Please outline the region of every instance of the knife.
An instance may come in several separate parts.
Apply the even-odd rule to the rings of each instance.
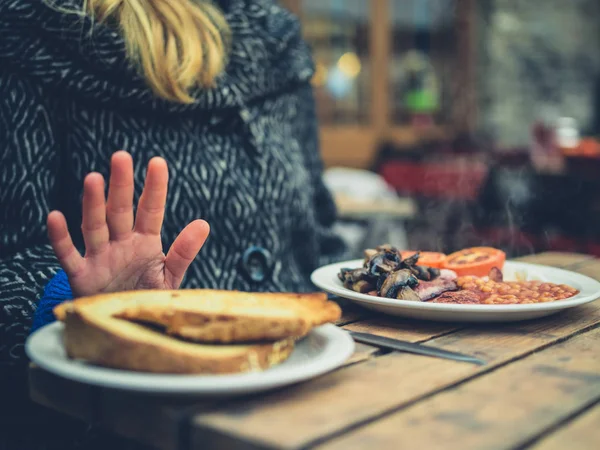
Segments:
[[[449,359],[456,361],[465,362],[485,366],[486,362],[477,358],[459,353],[441,349],[417,343],[408,342],[376,335],[367,333],[357,332],[347,330],[355,341],[376,346],[387,349],[418,354]]]

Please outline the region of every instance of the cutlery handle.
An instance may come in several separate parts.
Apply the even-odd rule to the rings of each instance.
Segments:
[[[355,341],[377,346],[388,349],[407,352],[429,356],[438,357],[462,362],[466,362],[479,365],[486,365],[485,361],[479,359],[468,355],[441,349],[417,343],[413,343],[371,334],[349,331]]]

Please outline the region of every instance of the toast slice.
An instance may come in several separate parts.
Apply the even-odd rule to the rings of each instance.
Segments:
[[[326,294],[251,293],[236,291],[198,289],[194,290],[121,292],[109,295],[121,298],[126,306],[114,315],[118,318],[147,323],[164,327],[167,333],[197,342],[214,343],[222,343],[264,341],[274,341],[291,337],[302,337],[315,327],[339,319],[342,311],[337,304],[327,300]],[[81,305],[102,301],[103,295],[75,301]],[[55,308],[55,314],[60,320],[64,315],[65,303]]]
[[[59,314],[65,322],[64,339],[67,355],[74,359],[82,359],[102,366],[120,369],[156,373],[193,374],[218,374],[260,371],[282,362],[289,357],[294,347],[294,339],[285,339],[274,342],[242,345],[207,345],[183,341],[139,324],[114,317],[131,303],[116,295],[106,295],[91,301],[84,299],[64,304]]]

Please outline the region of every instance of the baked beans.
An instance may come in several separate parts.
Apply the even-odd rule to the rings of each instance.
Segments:
[[[496,282],[491,280],[487,280],[473,276],[465,276],[457,278],[457,284],[460,289],[465,290],[475,291],[481,299],[480,304],[521,304],[551,302],[571,297],[580,292],[576,289],[567,285],[544,282],[536,280],[528,281],[514,281]]]

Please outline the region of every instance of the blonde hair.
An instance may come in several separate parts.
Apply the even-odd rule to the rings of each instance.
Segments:
[[[214,86],[217,76],[224,70],[230,31],[225,18],[219,9],[208,1],[202,0],[85,0],[84,12],[100,23],[109,22],[118,27],[125,42],[128,57],[143,75],[149,86],[158,97],[181,103],[194,103],[191,91],[195,88],[206,88]]]

